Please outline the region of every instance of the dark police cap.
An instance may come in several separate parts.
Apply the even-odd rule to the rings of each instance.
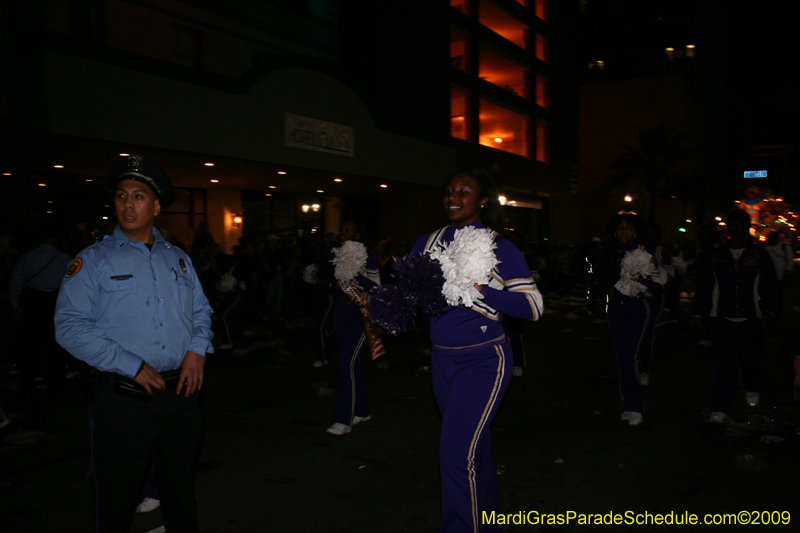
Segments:
[[[120,181],[127,179],[139,181],[149,186],[156,194],[163,209],[172,203],[175,197],[174,190],[166,173],[152,160],[139,154],[132,154],[128,156],[120,157],[111,167],[107,176],[107,186],[109,193],[113,196]]]

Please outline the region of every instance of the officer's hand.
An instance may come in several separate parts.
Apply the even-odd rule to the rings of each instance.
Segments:
[[[188,351],[185,355],[181,365],[181,372],[176,394],[180,395],[184,382],[186,385],[185,396],[188,397],[196,391],[202,389],[203,377],[203,369],[205,361],[204,357],[196,353]]]
[[[146,363],[145,362],[140,371],[133,380],[143,387],[144,387],[148,394],[153,395],[153,389],[162,391],[166,389],[166,384],[158,372],[153,367]]]

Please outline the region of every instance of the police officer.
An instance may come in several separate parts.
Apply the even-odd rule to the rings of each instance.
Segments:
[[[212,352],[211,310],[188,255],[170,244],[154,226],[154,217],[174,199],[174,192],[166,173],[150,159],[138,155],[120,158],[110,169],[106,185],[113,196],[117,222],[113,235],[83,250],[69,265],[58,299],[55,318],[57,340],[70,353],[99,371],[100,379],[96,399],[90,410],[92,453],[96,490],[96,532],[129,531],[149,466],[153,460],[161,497],[162,515],[167,532],[199,530],[193,482],[201,441],[201,419],[198,402],[206,353]]]

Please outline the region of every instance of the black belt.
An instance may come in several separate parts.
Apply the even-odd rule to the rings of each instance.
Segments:
[[[102,374],[103,380],[111,384],[114,391],[119,394],[147,403],[152,399],[152,395],[148,394],[145,388],[134,380],[116,373],[106,372]],[[177,389],[181,372],[181,369],[177,369],[159,373],[166,385],[163,391],[150,387],[154,394],[161,392],[173,391]]]

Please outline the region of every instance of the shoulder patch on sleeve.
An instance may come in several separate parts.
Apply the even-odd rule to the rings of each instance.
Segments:
[[[81,268],[82,264],[81,258],[75,258],[70,264],[66,272],[65,277],[70,278],[77,274]]]

